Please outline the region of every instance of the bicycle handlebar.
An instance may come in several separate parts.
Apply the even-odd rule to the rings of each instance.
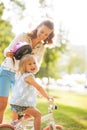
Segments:
[[[58,106],[57,108],[57,105],[51,104],[49,104],[48,111],[50,114],[52,111],[53,110],[57,110]]]

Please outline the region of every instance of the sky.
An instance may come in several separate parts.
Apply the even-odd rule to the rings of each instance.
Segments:
[[[64,29],[69,31],[69,38],[72,44],[79,45],[86,45],[87,43],[87,0],[54,0],[54,17],[56,26],[60,24],[58,23],[62,23]]]
[[[87,0],[47,0],[47,2],[52,1],[53,6],[53,10],[46,10],[52,15],[55,26],[55,32],[59,31],[58,30],[59,25],[62,24],[63,29],[67,31],[68,31],[69,35],[69,37],[68,37],[71,43],[77,45],[87,45],[87,14]],[[25,14],[25,19],[21,21],[18,21],[17,17],[15,12],[15,16],[13,15],[14,11],[9,14],[15,17],[13,18],[12,22],[13,26],[14,25],[13,31],[17,34],[21,32],[23,30],[27,30],[27,25],[29,25],[29,21],[31,21],[31,13],[35,21],[35,25],[40,21],[39,17],[40,17],[42,12],[38,9],[38,5],[37,0],[25,0],[26,4],[26,11],[24,12]],[[6,6],[9,6],[9,0],[2,0],[6,2]],[[5,17],[7,16],[5,11]]]

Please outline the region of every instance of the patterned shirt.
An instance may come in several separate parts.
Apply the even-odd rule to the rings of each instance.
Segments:
[[[25,77],[29,76],[33,76],[33,77],[35,76],[31,73],[26,73],[22,75],[16,80],[16,81],[15,85],[13,89],[12,98],[11,96],[10,104],[22,106],[27,106],[25,107],[29,106],[34,107],[36,106],[36,91],[37,93],[36,89],[37,88],[35,88],[28,83],[27,84],[24,80]]]

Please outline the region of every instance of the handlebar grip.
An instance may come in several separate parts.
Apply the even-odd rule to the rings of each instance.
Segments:
[[[57,105],[51,105],[49,106],[50,110],[57,110],[58,106],[57,108]]]
[[[57,105],[55,105],[55,110],[58,109]]]

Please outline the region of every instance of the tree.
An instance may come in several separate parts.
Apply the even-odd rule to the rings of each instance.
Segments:
[[[66,73],[70,74],[75,73],[81,73],[79,74],[86,72],[86,69],[87,63],[86,63],[84,55],[85,55],[85,51],[84,48],[76,46],[78,47],[76,48],[75,46],[75,48],[72,46],[71,46],[69,51],[67,53],[68,57],[68,61],[66,66],[65,69]]]
[[[3,51],[4,50],[7,45],[8,47],[8,45],[11,41],[14,36],[14,34],[12,32],[12,25],[8,22],[10,21],[6,21],[2,19],[3,11],[4,11],[4,7],[3,3],[0,3],[0,64],[4,58]]]

